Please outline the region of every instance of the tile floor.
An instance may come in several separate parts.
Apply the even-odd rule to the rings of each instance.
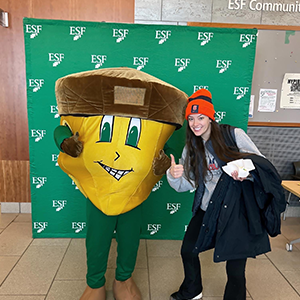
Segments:
[[[83,239],[31,239],[31,214],[0,214],[0,300],[78,300],[85,288],[85,247]],[[282,222],[282,235],[272,239],[272,252],[254,259],[249,259],[247,265],[247,300],[293,300],[300,299],[300,243],[294,245],[292,252],[287,252],[285,248],[286,242],[300,237],[300,218],[289,218]],[[144,300],[168,300],[170,295],[181,283],[183,273],[179,251],[181,242],[168,240],[141,240],[134,277],[141,290]],[[204,300],[222,300],[222,296],[226,277],[223,263],[216,264],[212,262],[212,250],[200,255],[202,263],[204,290]],[[116,244],[113,240],[107,271],[107,300],[113,300],[111,288],[114,274],[116,252]]]

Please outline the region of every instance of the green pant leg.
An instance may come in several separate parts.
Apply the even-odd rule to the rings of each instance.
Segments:
[[[116,279],[120,281],[124,281],[131,277],[132,272],[134,271],[140,238],[142,219],[142,209],[140,204],[139,206],[132,210],[122,215],[118,216],[118,220],[116,230],[116,238],[118,245],[117,250],[118,254],[117,259]]]
[[[118,216],[108,216],[101,212],[91,201],[87,199],[87,227],[86,242],[87,264],[87,273],[86,277],[88,286],[92,288],[98,288],[102,287],[105,283],[105,274],[107,267],[107,263],[111,242],[116,225],[117,220]]]

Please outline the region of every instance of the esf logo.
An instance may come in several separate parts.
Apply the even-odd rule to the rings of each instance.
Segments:
[[[249,88],[247,87],[234,87],[234,95],[238,96],[235,98],[238,100],[245,96],[246,94],[249,90]]]
[[[37,233],[40,233],[45,230],[48,225],[48,222],[35,222],[33,223],[33,227],[36,231],[37,229]]]
[[[95,69],[101,68],[100,67],[104,64],[107,59],[107,56],[105,55],[91,55],[91,63],[94,64],[95,64]]]
[[[73,36],[73,40],[77,40],[82,37],[82,36],[86,30],[86,27],[78,27],[70,26],[70,35]]]
[[[116,38],[116,42],[119,43],[125,39],[129,32],[129,30],[127,29],[113,29],[113,37]]]
[[[47,177],[32,177],[32,182],[35,186],[36,184],[36,187],[37,189],[42,187],[47,181]]]
[[[203,46],[207,44],[212,39],[214,34],[211,32],[198,32],[198,40],[201,41],[200,45]]]
[[[33,92],[37,92],[43,85],[44,83],[44,79],[29,79],[29,87],[32,88],[33,88]]]
[[[75,188],[75,189],[79,189],[74,181],[72,179],[72,186],[76,187]]]
[[[219,122],[217,123],[221,122],[222,119],[226,116],[226,112],[225,111],[221,112],[222,111],[217,111],[215,114],[215,118],[216,122]]]
[[[200,89],[209,89],[209,86],[201,85],[194,85],[194,92],[195,92]]]
[[[58,107],[54,105],[50,105],[50,113],[54,115],[54,118],[59,118]]]
[[[82,231],[86,226],[86,222],[72,222],[72,229],[75,230],[75,233],[78,233]]]
[[[256,36],[257,35],[249,34],[240,34],[240,38],[239,42],[244,44],[241,46],[244,48],[248,46],[255,40]]]
[[[57,212],[62,210],[67,204],[67,200],[53,200],[53,206],[51,207],[55,208],[55,209]]]
[[[48,53],[49,57],[49,61],[52,63],[53,67],[55,67],[59,65],[62,61],[64,58],[64,53]]]
[[[161,180],[159,181],[158,181],[152,189],[152,192],[154,192],[161,188],[162,184],[163,186],[163,181]]]
[[[187,69],[187,67],[191,60],[189,59],[191,58],[175,58],[175,66],[178,67],[178,72],[179,72],[183,71],[186,67]]]
[[[170,211],[170,214],[174,214],[175,213],[180,209],[181,205],[181,203],[167,203],[167,210]]]
[[[58,157],[60,155],[54,154],[51,155],[52,159],[52,162],[56,163],[55,164],[55,166],[58,166],[58,161],[57,163]]]
[[[246,5],[246,1],[244,0],[229,0],[228,3],[228,9],[233,10],[243,9]]]
[[[144,68],[149,61],[149,57],[133,57],[133,65],[136,66],[137,66],[137,70],[140,70]]]
[[[169,30],[156,30],[155,39],[157,39],[160,41],[157,43],[162,44],[166,41],[168,40],[168,39],[171,35],[171,31]]]
[[[148,224],[147,231],[151,232],[150,233],[150,235],[153,235],[157,233],[161,228],[161,224]]]
[[[35,138],[35,142],[39,142],[46,134],[46,130],[38,129],[31,129],[31,137]]]
[[[36,37],[40,32],[42,29],[42,25],[34,25],[26,24],[25,29],[26,27],[26,33],[30,33],[30,38],[32,39]]]
[[[230,60],[217,60],[216,68],[221,70],[219,70],[219,73],[223,73],[224,72],[229,68],[232,63],[232,61]]]

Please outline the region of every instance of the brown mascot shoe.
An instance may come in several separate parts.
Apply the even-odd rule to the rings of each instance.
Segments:
[[[106,295],[105,286],[100,287],[102,288],[93,289],[88,286],[87,286],[83,294],[80,299],[81,300],[104,300],[106,299]]]
[[[142,299],[140,291],[135,283],[132,278],[131,276],[130,278],[125,281],[122,281],[114,280],[113,285],[113,293],[115,300],[140,300]]]

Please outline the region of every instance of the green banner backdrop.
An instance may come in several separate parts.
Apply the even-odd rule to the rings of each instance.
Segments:
[[[59,120],[54,89],[56,80],[68,74],[100,68],[125,66],[144,71],[177,87],[190,95],[200,88],[207,88],[212,92],[217,121],[247,129],[249,103],[255,54],[257,30],[252,29],[237,29],[160,25],[146,25],[33,19],[25,18],[24,23],[29,131],[32,220],[33,237],[85,237],[85,206],[86,200],[69,177],[57,165],[58,150],[53,139],[53,131],[59,124]],[[191,215],[191,209],[194,192],[177,193],[168,186],[165,176],[153,188],[151,195],[143,204],[143,221],[142,238],[157,239],[182,239]],[[179,157],[184,146],[185,126],[173,134],[168,144],[177,150]]]

